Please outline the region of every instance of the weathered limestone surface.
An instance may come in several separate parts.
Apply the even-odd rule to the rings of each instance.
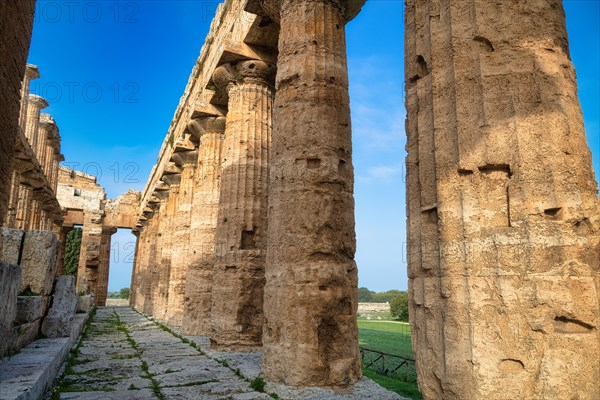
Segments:
[[[52,304],[48,312],[41,325],[41,330],[44,335],[49,338],[66,337],[70,336],[72,328],[72,324],[77,307],[78,297],[75,291],[75,277],[63,275],[58,278],[54,290],[52,298]]]
[[[19,131],[19,118],[21,82],[25,74],[26,59],[28,55],[34,16],[35,0],[25,0],[16,2],[0,2],[0,9],[0,43],[4,44],[0,48],[0,86],[2,93],[0,97],[0,129],[2,133],[0,137],[0,221],[4,221],[10,194],[10,185],[13,168],[13,151]]]
[[[12,335],[10,346],[12,352],[15,353],[38,338],[40,332],[41,318],[33,321],[13,326]]]
[[[426,399],[463,399],[600,398],[600,234],[600,219],[597,190],[577,96],[575,73],[569,55],[564,12],[561,1],[508,3],[449,1],[426,2],[407,1],[405,75],[407,92],[409,277],[412,335],[421,391]]]
[[[78,296],[77,308],[77,312],[89,312],[92,308],[94,304],[94,299],[93,295],[89,294],[86,295]]]
[[[223,154],[218,218],[215,240],[216,247],[213,285],[211,318],[213,325],[212,341],[215,346],[232,350],[239,347],[252,347],[262,345],[264,272],[267,226],[267,195],[268,165],[271,130],[273,92],[272,83],[275,73],[275,66],[259,60],[249,60],[234,64],[225,64],[216,69],[213,78],[218,87],[224,91],[229,100]]]
[[[17,312],[15,322],[15,324],[23,324],[41,319],[46,314],[49,297],[45,296],[17,296]]]
[[[166,320],[169,325],[180,327],[183,323],[186,277],[189,263],[190,231],[192,212],[195,168],[198,160],[198,152],[194,143],[188,139],[177,142],[172,159],[176,166],[181,169],[180,181],[177,202],[177,208],[173,221],[173,238],[171,258],[171,267],[169,273],[168,308],[167,306]]]
[[[0,249],[0,259],[10,264],[19,265],[19,260],[20,254],[23,243],[24,231],[16,229],[4,228],[0,228],[0,234],[2,235],[2,239],[3,245]]]
[[[0,260],[0,358],[4,357],[9,347],[10,339],[12,332],[13,324],[15,320],[17,311],[17,297],[21,275],[21,268],[15,265],[9,264]]]
[[[348,386],[361,377],[356,319],[357,299],[357,268],[354,260],[355,246],[352,154],[344,23],[352,16],[346,2],[312,1],[285,1],[265,3],[271,17],[280,22],[277,88],[274,107],[269,189],[268,243],[264,305],[265,319],[263,372],[267,379],[291,385],[324,386]]]
[[[200,141],[194,184],[192,216],[190,226],[189,251],[188,255],[189,263],[186,278],[184,313],[182,331],[192,335],[207,335],[212,331],[211,316],[215,246],[214,245],[218,211],[222,151],[225,127],[225,118],[208,116],[194,120],[190,123],[190,130],[197,136]]]
[[[56,236],[53,232],[47,231],[28,231],[25,234],[21,260],[22,275],[19,292],[22,292],[28,289],[35,295],[47,296],[51,295],[57,266],[57,257],[59,244]]]

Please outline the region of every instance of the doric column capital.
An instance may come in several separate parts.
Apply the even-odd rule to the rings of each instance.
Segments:
[[[42,97],[38,95],[34,94],[29,94],[28,97],[28,103],[36,106],[38,110],[44,109],[44,108],[48,107],[49,103]]]
[[[40,74],[37,66],[32,64],[27,64],[26,67],[25,74],[25,78],[28,78],[29,80],[38,79],[40,76]]]
[[[274,83],[276,68],[274,64],[269,63],[259,60],[247,60],[239,62],[224,64],[216,68],[213,74],[213,83],[221,90],[227,92],[231,85],[240,84],[248,82],[254,83],[258,83],[272,86]]]
[[[203,135],[209,133],[216,133],[223,134],[225,130],[226,121],[225,117],[219,116],[205,116],[201,117],[195,118],[188,122],[187,128],[196,138],[200,140]]]
[[[185,151],[173,153],[170,160],[180,167],[185,168],[190,166],[194,166],[197,164],[198,152],[196,148],[195,150]]]
[[[55,127],[56,127],[56,123],[52,116],[49,114],[45,113],[41,113],[39,118],[40,126],[44,126],[45,127],[49,125]]]
[[[354,18],[360,11],[366,0],[302,0],[308,3],[309,2],[329,3],[340,9],[345,18],[346,22],[348,22]],[[281,10],[285,8],[286,4],[289,4],[291,0],[251,0],[251,2],[257,2],[263,10],[270,18],[278,23],[280,23]]]

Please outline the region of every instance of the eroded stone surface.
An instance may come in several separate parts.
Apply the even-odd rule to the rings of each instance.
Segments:
[[[57,265],[57,259],[59,243],[55,234],[49,231],[27,231],[25,236],[21,260],[22,275],[19,292],[30,291],[35,295],[49,296],[52,291]]]
[[[14,322],[16,317],[17,307],[17,297],[21,275],[21,268],[17,266],[0,261],[0,358],[5,356],[8,350]]]
[[[72,327],[72,323],[77,307],[78,297],[75,291],[75,277],[63,275],[58,278],[53,293],[52,300],[52,304],[47,314],[42,323],[41,330],[46,337],[53,338],[70,336]]]
[[[235,65],[225,64],[216,69],[213,79],[229,100],[224,145],[218,216],[215,240],[215,261],[212,294],[211,320],[213,325],[212,339],[215,346],[231,350],[262,345],[264,273],[267,237],[267,200],[268,166],[271,132],[273,89],[275,66],[259,60],[248,60]]]
[[[42,318],[46,313],[49,297],[45,296],[17,296],[17,313],[15,323],[20,324],[34,321]]]
[[[89,312],[93,306],[94,302],[94,298],[93,295],[90,294],[86,295],[78,296],[77,307],[77,311],[80,312]]]
[[[20,252],[23,245],[23,241],[24,231],[16,229],[4,228],[3,226],[0,233],[2,237],[2,244],[0,256],[0,259],[10,264],[19,265],[19,260]]]
[[[600,363],[589,361],[600,359],[600,310],[599,293],[600,271],[600,218],[597,189],[579,107],[574,70],[569,55],[564,12],[560,1],[551,2],[552,7],[533,2],[505,5],[489,2],[438,1],[434,5],[408,0],[405,17],[406,46],[405,63],[408,150],[407,169],[409,292],[413,344],[421,392],[429,399],[600,398]]]
[[[265,316],[263,371],[267,379],[291,385],[310,386],[349,386],[361,378],[356,319],[358,274],[354,259],[355,249],[352,149],[344,26],[347,19],[343,11],[348,2],[312,1],[273,1],[270,16],[274,18],[280,17],[278,68],[273,120],[272,153],[276,155],[270,163],[267,262],[265,272],[264,310]]]

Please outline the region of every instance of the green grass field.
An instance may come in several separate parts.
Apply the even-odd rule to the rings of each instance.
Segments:
[[[408,324],[391,321],[379,321],[358,320],[359,334],[359,343],[360,347],[383,352],[408,358],[414,358],[413,355],[410,336],[410,327]],[[408,397],[414,400],[421,400],[422,398],[416,383],[404,382],[398,379],[377,374],[375,370],[363,368],[363,374],[377,382],[382,386],[403,396]]]

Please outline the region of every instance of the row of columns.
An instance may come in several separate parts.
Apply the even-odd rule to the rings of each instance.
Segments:
[[[190,121],[187,136],[175,142],[171,162],[165,166],[161,182],[144,216],[149,219],[139,231],[139,243],[133,277],[134,294],[133,305],[160,318],[190,334],[211,336],[214,346],[232,348],[250,348],[262,345],[262,304],[266,250],[268,162],[272,121],[274,66],[258,59],[221,65],[214,73],[214,82],[228,99],[227,117],[207,116]]]
[[[137,309],[161,318],[188,334],[210,336],[212,347],[229,350],[263,347],[264,355],[263,372],[267,378],[293,385],[347,386],[360,378],[356,319],[357,297],[357,271],[354,259],[355,244],[351,136],[344,25],[358,11],[342,2],[284,2],[262,3],[270,17],[281,24],[277,78],[275,85],[275,66],[261,60],[247,60],[221,64],[213,73],[213,83],[227,102],[227,117],[207,115],[193,119],[187,126],[190,141],[199,147],[186,153],[196,162],[185,162],[176,148],[171,161],[179,170],[167,165],[136,230],[139,237],[133,272],[131,304]],[[179,176],[176,185],[173,176]]]
[[[21,105],[19,121],[20,130],[15,149],[15,167],[12,173],[8,210],[3,222],[3,226],[25,230],[53,230],[59,234],[62,213],[56,198],[59,164],[64,158],[60,151],[60,136],[55,120],[49,115],[40,112],[49,105],[46,100],[37,95],[29,93],[30,82],[40,76],[36,66],[28,64],[22,83],[21,94]]]

